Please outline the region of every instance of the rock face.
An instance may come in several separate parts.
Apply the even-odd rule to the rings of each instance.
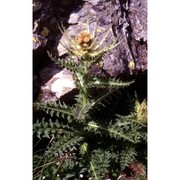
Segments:
[[[97,39],[100,42],[102,39],[112,26],[112,33],[111,31],[104,42],[103,40],[102,46],[106,46],[106,44],[111,42],[113,37],[116,37],[121,43],[117,46],[106,53],[102,59],[102,65],[99,67],[93,67],[91,71],[94,74],[101,74],[102,72],[109,76],[118,76],[125,75],[127,76],[136,75],[143,71],[147,71],[147,0],[73,0],[63,0],[59,1],[53,0],[33,0],[33,19],[34,23],[33,32],[33,55],[43,64],[44,59],[37,58],[39,54],[44,54],[48,59],[46,51],[50,51],[54,55],[62,57],[67,56],[67,49],[62,46],[62,42],[68,45],[67,39],[60,31],[57,24],[63,23],[67,31],[68,36],[75,36],[83,29],[85,24],[88,22],[90,31],[96,33]],[[53,85],[50,91],[60,97],[54,92],[58,84],[62,84],[60,79],[58,82]],[[35,67],[39,65],[39,63],[34,63]]]
[[[91,32],[97,29],[101,29],[102,32],[99,41],[105,35],[112,25],[113,33],[108,38],[107,36],[107,41],[111,41],[113,39],[110,37],[114,36],[121,42],[118,46],[110,51],[104,55],[103,60],[103,64],[102,69],[107,73],[112,76],[116,76],[122,74],[127,74],[138,73],[138,71],[143,71],[147,69],[147,14],[146,1],[141,0],[137,1],[133,0],[128,3],[128,1],[123,1],[111,0],[113,1],[105,0],[99,0],[91,1],[85,0],[85,2],[80,10],[72,13],[69,17],[68,22],[71,25],[67,28],[68,36],[75,36],[83,27],[81,26],[88,21]],[[60,42],[57,48],[60,56],[61,56],[67,52],[62,45],[62,43],[67,43],[64,36],[60,37]],[[129,69],[129,63],[134,62],[135,65],[133,69]],[[103,43],[104,47],[106,44],[104,41]]]
[[[56,101],[62,97],[67,93],[71,91],[75,88],[75,86],[73,78],[71,74],[68,70],[64,69],[59,69],[56,65],[52,64],[49,65],[49,66],[45,68],[40,71],[40,78],[42,83],[39,95],[37,99],[39,101],[49,102],[50,101]]]

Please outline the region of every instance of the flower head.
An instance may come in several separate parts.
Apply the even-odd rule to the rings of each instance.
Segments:
[[[117,42],[117,39],[113,36],[111,36],[108,34],[112,33],[112,29],[110,26],[109,31],[108,29],[106,33],[105,31],[100,34],[97,34],[98,30],[98,28],[93,28],[95,29],[90,31],[90,29],[88,22],[85,27],[80,31],[76,33],[78,34],[74,36],[76,37],[70,36],[68,34],[63,27],[63,29],[64,31],[61,30],[61,32],[65,35],[67,40],[68,40],[69,47],[66,46],[67,50],[72,54],[86,61],[89,61],[95,59],[96,57],[100,57],[106,52],[117,46],[120,42]],[[111,39],[107,44],[107,39],[108,35],[113,39]],[[103,37],[99,40],[98,41],[98,36],[100,35]]]
[[[136,100],[135,108],[137,119],[138,121],[144,124],[148,123],[147,122],[147,101],[145,100],[141,103],[137,101]]]

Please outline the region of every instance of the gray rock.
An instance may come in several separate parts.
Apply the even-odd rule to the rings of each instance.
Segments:
[[[45,37],[41,35],[33,34],[33,49],[34,51],[42,47],[45,47],[47,42],[47,38],[45,38]]]
[[[69,46],[67,38],[64,36],[63,35],[59,41],[59,43],[57,47],[58,55],[61,56],[68,53],[68,51],[67,47]]]
[[[40,76],[42,83],[41,89],[39,95],[37,99],[38,101],[49,102],[53,102],[58,100],[66,94],[75,89],[75,84],[72,76],[70,72],[66,69],[64,69],[60,70],[56,65],[52,64],[51,65],[45,68],[40,72]]]
[[[77,13],[72,13],[70,16],[69,20],[68,21],[69,24],[76,24],[77,23],[79,18],[79,14]]]
[[[131,24],[131,25],[133,31],[133,35],[136,40],[139,41],[142,39],[144,42],[147,41],[147,0],[131,0],[129,12],[129,17]]]
[[[97,0],[93,1],[85,0],[86,1],[80,10],[72,12],[68,21],[70,25],[67,29],[67,34],[62,36],[59,41],[57,48],[60,57],[61,55],[67,54],[69,45],[68,42],[67,37],[72,37],[77,36],[78,33],[83,30],[85,23],[89,22],[89,28],[91,33],[96,33],[97,37],[97,41],[101,41],[111,26],[112,26],[112,32],[107,36],[106,41],[103,42],[102,47],[105,47],[112,42],[113,37],[116,37],[121,42],[118,46],[106,53],[103,57],[102,67],[98,67],[100,68],[111,76],[116,76],[122,74],[131,74],[136,73],[147,70],[147,0],[130,0],[129,4],[128,1],[108,0]],[[134,69],[130,69],[129,63],[134,61],[135,65]],[[101,29],[101,33],[97,33],[97,29]],[[132,28],[132,32],[128,30]],[[63,43],[67,48],[62,45]]]
[[[95,6],[96,5],[101,1],[99,0],[83,0],[90,3]]]
[[[39,11],[42,7],[43,4],[41,4],[43,3],[37,0],[35,0],[33,3],[33,12],[35,12]]]
[[[50,90],[52,90],[50,91],[56,94],[54,95],[58,98],[62,97],[63,95],[68,93],[70,91],[75,88],[75,84],[71,74],[67,75],[63,73],[65,72],[62,71],[61,72],[57,74],[54,76],[53,76],[52,80],[49,80],[52,82],[50,86],[51,86]],[[54,83],[53,80],[53,79],[55,79]]]
[[[52,63],[50,64],[44,68],[39,72],[39,76],[41,80],[41,84],[44,84],[52,78],[55,74],[59,73],[62,69],[57,66],[56,64]]]

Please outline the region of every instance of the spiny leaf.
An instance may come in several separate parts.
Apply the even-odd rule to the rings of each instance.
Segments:
[[[89,87],[104,88],[123,88],[128,86],[132,84],[135,81],[125,82],[124,82],[118,79],[113,78],[105,79],[95,77],[93,78],[88,82],[87,86]]]
[[[132,147],[126,147],[126,149],[122,150],[120,154],[120,160],[121,170],[124,170],[126,166],[127,168],[133,160],[134,162],[136,155],[137,157],[137,154],[134,148]]]
[[[45,111],[48,115],[49,113],[52,117],[55,116],[60,117],[60,116],[62,117],[69,116],[73,118],[75,116],[72,113],[72,108],[64,103],[63,101],[63,103],[59,102],[60,103],[53,102],[49,103],[51,102],[47,103],[42,102],[38,102],[33,105],[37,108],[43,109],[41,110]]]

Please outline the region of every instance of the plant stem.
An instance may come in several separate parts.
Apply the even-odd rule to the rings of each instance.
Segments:
[[[95,180],[99,180],[97,173],[96,175],[95,167],[93,163],[94,162],[90,160],[92,159],[90,159],[87,147],[88,146],[84,144],[83,147],[83,149],[87,157],[90,164],[90,167],[95,177]]]
[[[85,108],[87,104],[88,94],[88,90],[86,85],[88,80],[88,63],[86,60],[84,63],[84,73],[82,77],[82,81],[83,91],[83,108]]]

